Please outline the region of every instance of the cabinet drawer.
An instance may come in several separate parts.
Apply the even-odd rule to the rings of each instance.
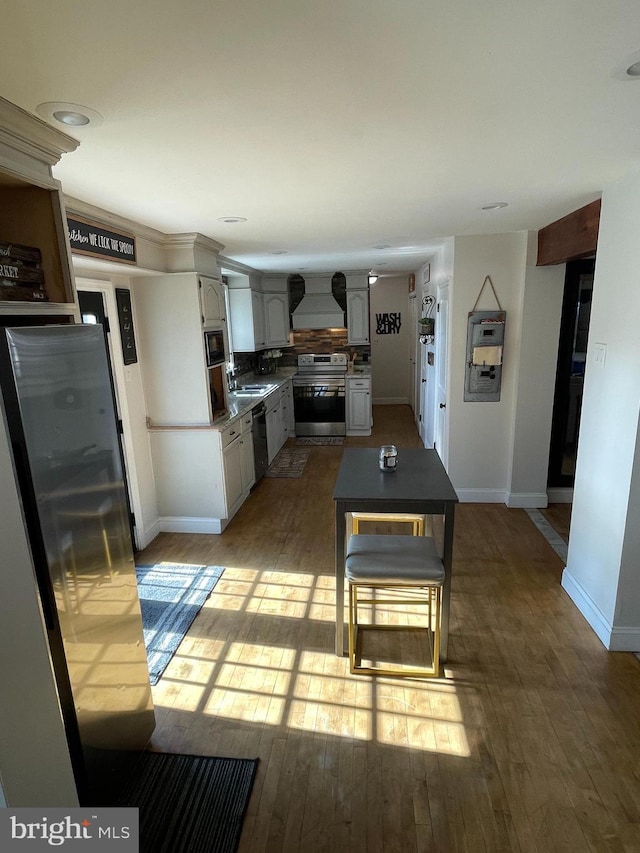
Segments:
[[[368,389],[370,386],[370,379],[349,379],[348,381],[349,389]]]
[[[224,448],[240,437],[242,425],[240,419],[237,419],[226,427],[221,433],[221,439],[222,447]]]
[[[251,431],[252,429],[253,418],[252,411],[250,411],[243,415],[240,419],[241,422],[240,427],[241,434],[244,435]]]

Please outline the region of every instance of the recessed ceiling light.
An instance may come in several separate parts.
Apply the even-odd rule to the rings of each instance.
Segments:
[[[640,50],[637,50],[623,57],[613,70],[613,76],[618,79],[627,81],[640,79]]]
[[[627,76],[634,78],[640,78],[640,61],[636,61],[627,67],[626,72]]]
[[[103,116],[97,112],[85,106],[67,102],[46,102],[36,106],[36,113],[42,118],[49,122],[55,122],[70,127],[80,127],[90,125],[94,126],[99,126],[104,120]]]
[[[218,218],[218,221],[229,224],[242,223],[247,221],[246,217],[236,216],[224,216]]]
[[[390,248],[390,244],[382,244],[380,245],[374,246],[373,248],[378,250],[382,250]]]
[[[275,250],[271,252],[271,254],[276,255],[282,255],[287,254],[287,250]]]
[[[494,210],[502,209],[508,206],[508,203],[504,202],[495,202],[493,203],[489,203],[481,206],[481,210],[491,211]]]

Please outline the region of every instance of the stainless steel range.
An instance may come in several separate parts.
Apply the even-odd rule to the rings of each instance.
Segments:
[[[343,353],[331,354],[304,354],[298,356],[298,371],[293,378],[295,430],[297,436],[346,436],[346,389],[347,355]]]

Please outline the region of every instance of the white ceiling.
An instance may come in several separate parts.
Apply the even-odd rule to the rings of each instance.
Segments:
[[[621,79],[620,68],[640,47],[640,11],[636,0],[275,0],[32,0],[3,3],[0,95],[34,113],[41,102],[67,101],[87,106],[105,116],[102,125],[67,130],[82,143],[55,168],[66,194],[166,232],[200,232],[225,244],[224,255],[263,271],[374,269],[379,272],[416,270],[447,236],[536,229],[597,198],[604,186],[640,163],[640,79]],[[505,210],[484,213],[481,204],[508,201]],[[248,218],[246,223],[230,225],[217,220],[230,214]]]

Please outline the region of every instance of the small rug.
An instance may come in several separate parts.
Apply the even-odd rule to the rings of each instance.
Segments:
[[[299,437],[296,441],[296,445],[301,446],[325,445],[336,446],[344,445],[344,437]]]
[[[224,571],[224,567],[187,564],[162,564],[137,566],[136,571],[142,614],[143,630],[149,669],[151,686],[156,685],[202,606]]]
[[[95,791],[93,805],[139,807],[139,833],[141,853],[236,853],[258,763],[257,759],[224,758],[148,752],[140,752],[117,753],[111,761],[110,774],[104,774],[100,786],[102,793]]]
[[[284,448],[278,454],[265,474],[265,477],[278,478],[282,477],[295,478],[300,478],[302,475],[310,454],[311,450],[298,450],[291,448]]]

